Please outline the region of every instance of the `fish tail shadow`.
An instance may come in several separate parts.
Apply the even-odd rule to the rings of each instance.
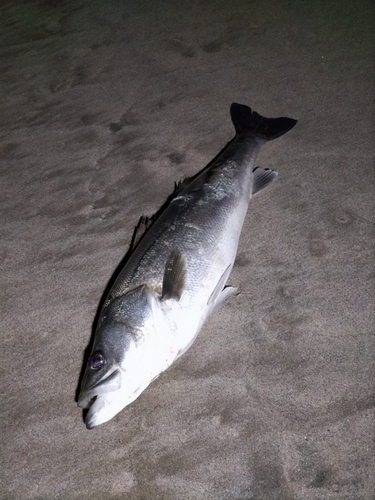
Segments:
[[[265,141],[273,140],[283,135],[293,128],[296,124],[297,120],[285,117],[273,118],[267,118],[263,117],[254,111],[248,106],[236,103],[233,103],[230,108],[231,118],[237,135],[247,135],[257,137]]]

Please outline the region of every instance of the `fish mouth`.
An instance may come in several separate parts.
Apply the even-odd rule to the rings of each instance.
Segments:
[[[140,386],[129,394],[121,394],[121,391],[106,393],[99,395],[95,395],[89,402],[88,407],[88,411],[85,418],[85,422],[87,429],[92,429],[110,420],[126,406],[135,400],[143,390],[144,386]]]
[[[78,401],[78,406],[86,410],[84,418],[87,429],[92,429],[109,421],[125,407],[136,399],[150,382],[144,383],[131,388],[126,384],[122,389],[126,386],[129,390],[125,393],[121,388],[121,371],[117,370],[108,376],[80,395]]]
[[[104,395],[96,396],[90,400],[89,404],[89,408],[85,418],[86,429],[92,429],[103,423],[111,418],[106,418],[101,415],[106,406],[108,402],[108,396]]]
[[[93,405],[97,399],[99,397],[118,390],[121,388],[121,373],[119,369],[115,369],[115,370],[106,375],[92,386],[81,391],[77,402],[78,406],[84,409],[92,408]]]

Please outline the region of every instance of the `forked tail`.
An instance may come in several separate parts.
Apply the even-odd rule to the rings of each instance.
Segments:
[[[257,137],[266,141],[278,138],[293,128],[297,122],[297,120],[285,117],[275,118],[266,118],[251,110],[251,108],[245,105],[234,103],[230,107],[231,116],[237,135],[247,135]]]

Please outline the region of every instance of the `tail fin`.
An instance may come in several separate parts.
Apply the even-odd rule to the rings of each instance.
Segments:
[[[233,103],[230,108],[231,116],[237,135],[241,135],[245,134],[261,138],[266,141],[278,138],[293,128],[297,122],[297,120],[285,117],[275,118],[265,118],[253,111],[248,106],[235,103]]]

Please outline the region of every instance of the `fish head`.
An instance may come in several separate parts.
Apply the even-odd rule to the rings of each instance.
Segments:
[[[125,358],[128,357],[131,359],[131,352],[135,347],[128,328],[121,324],[110,320],[105,322],[96,333],[94,345],[88,361],[82,382],[78,403],[81,408],[89,409],[85,420],[87,428],[92,428],[109,420],[120,411],[126,405],[121,405],[121,399],[118,395],[123,395],[124,389],[124,376],[127,374],[123,367]]]
[[[111,419],[125,407],[137,398],[141,393],[162,371],[158,357],[155,353],[155,341],[157,337],[155,330],[160,330],[155,317],[155,299],[147,288],[142,286],[116,299],[106,307],[102,314],[95,334],[93,347],[85,371],[78,400],[78,406],[88,410],[85,421],[87,428],[91,429]]]

